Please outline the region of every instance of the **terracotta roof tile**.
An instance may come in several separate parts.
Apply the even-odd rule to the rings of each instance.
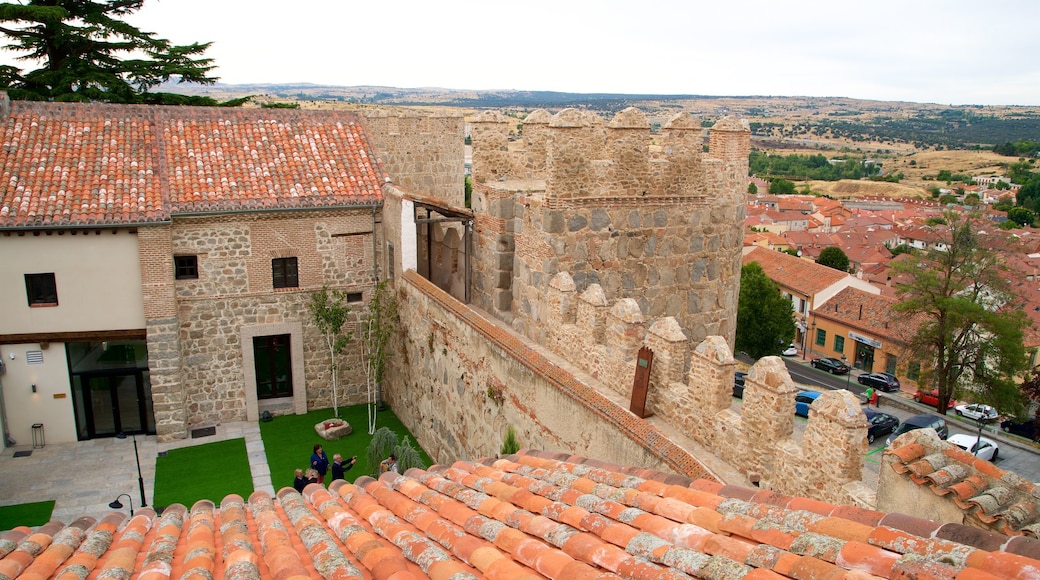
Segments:
[[[920,430],[907,433],[894,442],[885,452],[887,467],[949,501],[964,512],[971,523],[1005,536],[1025,535],[1036,537],[1040,529],[1040,487],[1011,472],[1006,471],[951,444],[940,440],[931,430]],[[891,514],[881,522],[890,526]]]
[[[192,578],[491,578],[720,578],[943,578],[1028,577],[1039,569],[1040,542],[957,525],[942,525],[899,514],[889,514],[696,480],[683,487],[664,484],[667,474],[638,469],[653,480],[637,477],[633,470],[536,452],[524,452],[504,458],[444,466],[333,483],[328,490],[314,483],[301,494],[287,487],[272,497],[263,492],[224,498],[219,507],[208,501],[167,507],[160,517],[146,507],[127,520],[115,513],[98,522],[84,518],[67,527],[54,521],[36,530],[17,528],[0,537],[0,573],[13,578],[85,577]]]
[[[171,214],[246,209],[303,208],[380,203],[385,175],[359,117],[353,113],[256,109],[53,103],[13,101],[10,115],[0,121],[0,227],[45,227],[115,225],[168,221]]]

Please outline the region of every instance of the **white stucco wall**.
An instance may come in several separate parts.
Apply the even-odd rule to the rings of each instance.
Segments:
[[[0,352],[6,367],[6,373],[0,377],[6,415],[8,432],[16,441],[18,447],[32,445],[32,427],[33,423],[43,423],[47,444],[76,441],[74,412],[65,347],[64,343],[51,343],[42,351],[39,343],[0,345]],[[42,352],[43,364],[28,364],[26,353],[32,351]],[[37,385],[37,393],[32,392],[32,384]]]
[[[5,305],[0,335],[57,332],[141,329],[145,326],[137,237],[126,230],[100,230],[100,234],[93,231],[74,234],[70,232],[33,235],[34,233],[0,235],[0,255],[3,265],[0,269],[0,304]],[[54,272],[59,306],[47,307],[28,307],[24,274]]]

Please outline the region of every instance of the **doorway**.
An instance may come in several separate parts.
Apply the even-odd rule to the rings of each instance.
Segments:
[[[257,336],[253,338],[253,348],[257,395],[258,400],[293,397],[291,343],[291,337],[288,333],[283,335]]]
[[[73,391],[75,401],[78,439],[82,440],[116,435],[120,433],[154,433],[155,429],[152,419],[150,390],[146,388],[145,374],[140,371],[116,372],[82,373],[74,377],[75,385]]]
[[[875,352],[875,348],[871,346],[858,341],[855,341],[856,349],[855,367],[866,373],[871,373],[873,368]]]

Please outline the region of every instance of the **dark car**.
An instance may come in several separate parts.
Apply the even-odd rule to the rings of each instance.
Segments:
[[[742,399],[746,381],[747,373],[742,371],[734,371],[734,384],[732,393],[733,397]]]
[[[899,424],[899,420],[894,416],[868,409],[863,409],[869,424],[867,437],[868,443],[872,444],[876,438],[892,432],[898,428]]]
[[[879,372],[864,374],[857,377],[857,381],[861,384],[875,388],[885,392],[894,392],[900,390],[900,384],[898,378],[888,373]]]
[[[913,398],[917,401],[935,408],[938,408],[939,395],[937,389],[930,392],[917,391]],[[954,408],[957,403],[952,398],[948,401],[947,408],[950,409]]]
[[[808,417],[810,405],[822,394],[815,391],[802,391],[797,394],[795,400],[796,404],[795,409],[795,414],[804,417]]]
[[[810,361],[811,366],[815,368],[827,371],[833,374],[845,374],[850,371],[850,367],[845,364],[841,361],[832,357],[825,357],[823,358],[815,358]]]
[[[1000,425],[1001,429],[1005,432],[1035,441],[1040,441],[1040,430],[1037,429],[1037,425],[1033,420],[1019,421],[1012,419],[1004,420]]]
[[[908,419],[899,426],[886,441],[886,445],[891,444],[896,438],[905,433],[911,431],[924,428],[931,428],[935,430],[940,438],[945,440],[949,435],[948,427],[944,418],[935,415],[925,414],[914,416]]]

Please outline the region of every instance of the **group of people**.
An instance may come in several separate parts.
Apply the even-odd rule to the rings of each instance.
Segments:
[[[307,470],[299,469],[295,470],[294,488],[301,493],[306,486],[312,483],[324,484],[326,475],[331,471],[331,482],[340,479],[345,479],[345,473],[355,466],[358,456],[351,457],[346,463],[340,454],[334,454],[331,464],[321,444],[316,444],[313,448],[313,452],[310,458],[310,466]],[[388,458],[380,462],[380,473],[390,472],[399,473],[395,454],[390,454]]]

